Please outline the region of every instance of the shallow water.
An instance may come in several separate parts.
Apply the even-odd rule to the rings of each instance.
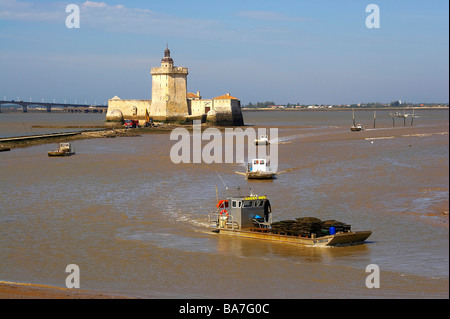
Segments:
[[[47,153],[54,145],[41,145],[0,153],[0,280],[65,286],[65,266],[74,262],[80,267],[81,288],[122,293],[136,296],[165,298],[448,298],[449,241],[448,216],[441,213],[448,209],[449,186],[448,173],[448,111],[422,111],[413,128],[401,125],[392,128],[392,120],[377,113],[377,129],[350,133],[351,112],[308,112],[251,112],[244,114],[246,123],[260,127],[278,127],[279,174],[274,181],[248,181],[239,173],[244,171],[243,164],[172,164],[169,151],[175,143],[165,134],[74,141],[77,155],[64,158],[48,158]],[[365,245],[334,248],[299,247],[295,245],[226,237],[211,233],[207,227],[207,213],[215,208],[217,184],[219,196],[224,196],[226,192],[216,170],[229,187],[236,185],[270,197],[275,218],[279,220],[310,216],[347,222],[356,230],[372,230],[373,234]],[[91,115],[87,125],[103,124],[103,116],[91,114],[59,114],[56,121],[73,125]],[[367,289],[365,267],[377,263],[381,272],[381,289]],[[16,114],[15,124],[11,121],[6,128],[0,121],[0,134],[8,134],[13,126],[17,134],[25,120]],[[357,112],[359,118],[369,129],[373,112]],[[27,123],[42,122],[43,116],[27,113]]]

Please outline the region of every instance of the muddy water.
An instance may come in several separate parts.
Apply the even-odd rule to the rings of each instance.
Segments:
[[[174,142],[165,134],[74,141],[77,155],[65,158],[47,158],[47,152],[55,145],[42,145],[0,153],[0,280],[65,286],[66,266],[73,263],[80,267],[81,288],[155,298],[448,298],[449,233],[448,214],[449,182],[448,111],[423,111],[412,126],[403,126],[403,119],[396,120],[394,128],[390,118],[377,113],[377,128],[371,128],[373,112],[357,112],[358,120],[369,128],[363,132],[350,132],[351,112],[265,112],[245,113],[245,122],[258,127],[278,127],[279,174],[274,181],[248,181],[239,173],[244,171],[242,164],[172,164],[169,154]],[[277,220],[308,216],[346,221],[356,230],[372,230],[373,234],[365,245],[334,248],[315,248],[247,239],[229,238],[210,233],[207,227],[207,213],[215,207],[217,184],[219,196],[226,194],[216,170],[229,187],[236,186],[269,196]],[[368,289],[365,283],[369,263],[380,267],[380,289]],[[60,120],[70,124],[79,120],[75,114],[68,114]],[[104,120],[99,116],[90,119],[93,123]],[[15,128],[24,126],[19,118]]]

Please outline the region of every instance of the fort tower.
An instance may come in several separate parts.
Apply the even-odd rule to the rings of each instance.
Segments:
[[[164,56],[161,60],[161,67],[151,67],[152,83],[152,101],[150,109],[150,112],[155,120],[182,120],[189,115],[187,100],[187,82],[188,68],[174,66],[173,60],[170,56],[170,51],[167,46],[164,52]]]

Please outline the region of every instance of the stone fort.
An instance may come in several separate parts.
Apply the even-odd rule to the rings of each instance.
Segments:
[[[121,99],[117,96],[108,100],[108,107],[106,115],[106,122],[120,123],[126,120],[138,120],[142,124],[150,119],[155,121],[185,123],[189,123],[199,118],[203,123],[208,123],[214,125],[232,125],[237,126],[244,125],[240,102],[239,100],[228,93],[211,99],[202,99],[198,90],[196,93],[187,92],[187,82],[188,68],[174,66],[173,60],[170,56],[170,50],[166,46],[160,67],[151,67],[152,83],[152,100]]]

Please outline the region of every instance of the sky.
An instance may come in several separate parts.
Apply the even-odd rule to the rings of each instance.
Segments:
[[[449,2],[445,0],[280,0],[276,1],[230,0],[225,1],[207,0],[123,1],[62,1],[0,0],[0,99],[32,101],[82,102],[102,104],[116,95],[123,99],[151,99],[151,67],[159,66],[167,44],[176,66],[188,67],[189,71],[187,83],[189,92],[200,92],[203,98],[211,98],[228,93],[240,99],[243,105],[260,101],[273,101],[277,104],[347,104],[373,102],[387,103],[398,100],[415,103],[449,103]],[[65,21],[72,12],[66,12],[66,7],[74,3],[80,10],[80,28],[68,28]],[[369,28],[365,21],[375,22],[374,11],[365,12],[369,4],[377,4],[379,11],[379,28]]]

